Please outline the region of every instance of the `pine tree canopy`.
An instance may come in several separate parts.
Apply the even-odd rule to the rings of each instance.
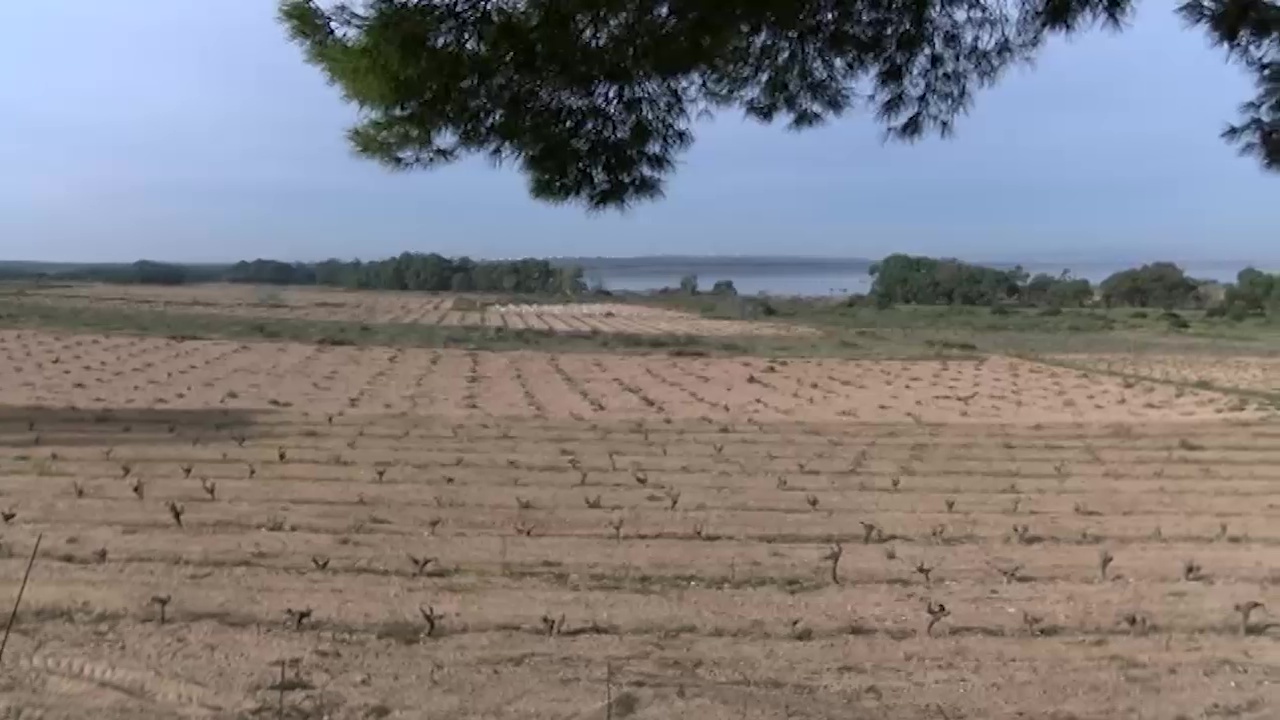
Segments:
[[[364,0],[346,3],[282,0],[278,14],[291,39],[361,113],[348,138],[358,153],[396,169],[435,167],[475,153],[520,167],[535,198],[605,210],[659,197],[679,155],[692,144],[696,119],[731,108],[763,122],[780,121],[801,130],[857,109],[872,114],[891,139],[913,140],[931,132],[947,136],[978,90],[993,84],[1011,66],[1032,60],[1050,36],[1103,27],[1121,30],[1131,19],[1137,0]],[[1174,9],[1189,26],[1202,30],[1255,78],[1257,90],[1222,136],[1270,170],[1280,170],[1280,2],[1269,0],[1186,0]]]

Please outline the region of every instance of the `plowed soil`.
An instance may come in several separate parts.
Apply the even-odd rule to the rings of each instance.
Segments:
[[[1269,410],[1226,394],[1015,360],[888,362],[690,358],[376,349],[0,332],[0,556],[0,598],[13,598],[38,535],[41,547],[0,673],[0,717],[81,718],[284,717],[703,718],[1272,718],[1280,705],[1280,625],[1280,434]],[[1263,602],[1244,624],[1236,605]],[[930,631],[927,608],[945,606]]]
[[[281,288],[218,284],[175,287],[91,285],[87,283],[23,294],[24,303],[42,303],[61,308],[90,307],[313,321],[328,320],[371,323],[412,324],[452,327],[462,326],[541,330],[562,333],[621,333],[637,335],[754,336],[791,336],[816,334],[811,328],[779,323],[710,319],[666,309],[614,303],[582,303],[523,305],[433,293],[350,291],[299,287]]]
[[[1239,389],[1257,393],[1280,394],[1280,358],[1275,355],[1252,357],[1178,356],[1142,354],[1112,354],[1070,356],[1063,359],[1073,365],[1138,378],[1144,378],[1188,385]]]

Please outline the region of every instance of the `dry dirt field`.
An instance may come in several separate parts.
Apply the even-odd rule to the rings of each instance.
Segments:
[[[1199,383],[1221,388],[1232,388],[1265,393],[1280,393],[1280,356],[1226,358],[1209,356],[1125,355],[1104,355],[1080,355],[1061,358],[1073,365],[1132,376],[1193,385]]]
[[[670,718],[1079,719],[1274,718],[1280,705],[1280,431],[1268,410],[1226,395],[1012,360],[887,362],[799,361],[377,349],[4,332],[0,334],[0,555],[0,598],[13,598],[37,536],[44,537],[0,676],[0,718]],[[1235,607],[1264,602],[1244,622]]]
[[[808,328],[788,324],[710,319],[658,308],[609,303],[524,305],[487,302],[477,304],[472,298],[441,294],[363,291],[356,292],[319,288],[282,288],[217,284],[174,287],[97,285],[87,284],[39,291],[24,295],[24,302],[43,302],[62,307],[87,307],[161,311],[302,320],[335,320],[355,322],[493,327],[568,332],[626,333],[639,335],[766,336],[813,334]]]

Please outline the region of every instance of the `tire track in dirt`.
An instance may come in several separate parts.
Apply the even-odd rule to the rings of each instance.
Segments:
[[[38,652],[34,654],[18,656],[18,666],[58,677],[81,681],[137,699],[178,709],[185,709],[205,716],[232,711],[242,704],[201,685],[164,676],[153,672],[132,670],[82,657],[66,657]],[[17,717],[28,718],[24,708],[19,708]]]
[[[43,720],[46,716],[44,710],[40,708],[22,704],[19,702],[12,702],[6,699],[0,699],[0,720]]]

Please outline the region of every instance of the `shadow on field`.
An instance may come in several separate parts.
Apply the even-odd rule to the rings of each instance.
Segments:
[[[135,444],[191,444],[195,438],[213,438],[247,432],[269,415],[269,411],[225,408],[193,409],[100,408],[88,409],[56,407],[0,405],[0,447],[63,447]]]

